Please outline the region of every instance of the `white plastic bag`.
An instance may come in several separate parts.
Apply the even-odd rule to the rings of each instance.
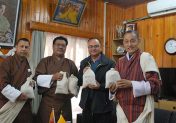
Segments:
[[[121,79],[121,78],[118,71],[117,71],[113,68],[110,69],[110,70],[106,72],[106,83],[105,88],[109,88],[109,87],[111,83],[115,83],[117,81]]]
[[[30,82],[34,81],[32,80],[32,76],[31,76],[29,77],[28,77],[26,82],[21,86],[21,90],[20,91],[25,94],[28,98],[34,99],[35,97],[33,89],[34,88],[30,86]]]
[[[69,89],[70,93],[74,95],[75,96],[79,95],[78,94],[78,84],[77,86],[78,82],[78,78],[72,74],[69,78],[68,80],[69,82]]]
[[[84,88],[88,86],[89,84],[94,85],[98,85],[96,84],[95,73],[91,70],[90,66],[83,75],[83,86],[82,84],[83,88]]]
[[[66,75],[66,72],[61,71],[60,73],[64,75],[63,76],[62,80],[58,80],[57,82],[57,86],[55,92],[55,94],[68,94],[68,79]]]

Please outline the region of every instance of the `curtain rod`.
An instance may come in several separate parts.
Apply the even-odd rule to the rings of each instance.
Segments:
[[[127,20],[123,21],[123,24],[125,24],[138,21],[148,19],[152,17],[149,16],[144,16],[144,17],[132,19]]]

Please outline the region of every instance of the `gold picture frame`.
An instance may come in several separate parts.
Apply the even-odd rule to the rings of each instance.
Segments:
[[[55,10],[53,18],[53,21],[56,22],[60,23],[65,24],[76,26],[78,26],[80,23],[80,21],[85,9],[87,1],[85,0],[58,0],[58,3]]]

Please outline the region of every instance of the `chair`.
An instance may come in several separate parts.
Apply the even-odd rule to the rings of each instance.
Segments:
[[[170,123],[176,123],[176,112],[172,112],[169,122]]]
[[[154,118],[155,123],[169,123],[172,112],[167,110],[159,109],[155,108],[154,116],[155,120]],[[172,122],[175,123],[176,123],[176,122]]]

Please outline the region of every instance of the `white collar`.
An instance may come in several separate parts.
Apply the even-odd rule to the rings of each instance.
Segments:
[[[133,56],[133,54],[130,58],[129,56],[129,53],[127,51],[126,55],[128,62]]]

